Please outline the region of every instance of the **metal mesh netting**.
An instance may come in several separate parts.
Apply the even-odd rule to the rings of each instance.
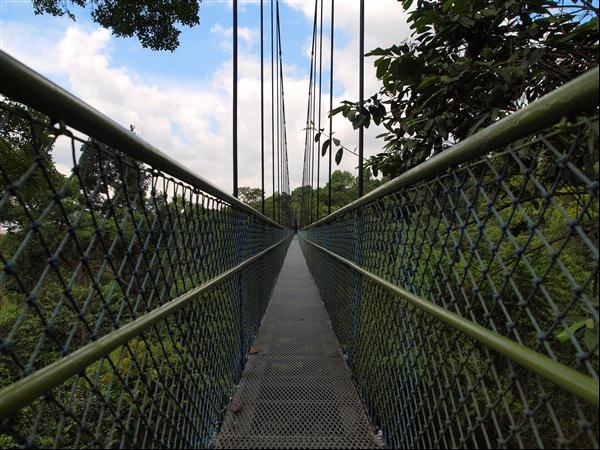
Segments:
[[[0,252],[0,389],[5,387],[116,331],[276,244],[282,243],[252,263],[200,293],[174,314],[163,319],[61,383],[41,397],[1,420],[0,447],[207,447],[219,423],[259,325],[287,249],[288,231],[245,209],[190,186],[136,160],[93,139],[81,138],[64,126],[53,126],[42,114],[6,103],[0,106]],[[60,149],[72,159],[55,162],[54,153]]]
[[[321,300],[316,286],[308,270],[298,242],[294,240],[291,244],[275,289],[254,345],[254,352],[249,358],[240,384],[236,390],[234,400],[242,410],[227,413],[215,444],[215,448],[244,449],[273,448],[283,449],[328,448],[355,449],[380,448],[334,334],[329,323],[327,312]]]
[[[338,215],[303,232],[305,238],[354,263],[381,278],[597,380],[598,355],[598,118],[593,116],[571,124],[563,123],[514,143],[503,150],[459,166]],[[380,427],[388,445],[395,448],[506,447],[598,447],[598,409],[437,319],[303,239],[303,249],[374,424]]]

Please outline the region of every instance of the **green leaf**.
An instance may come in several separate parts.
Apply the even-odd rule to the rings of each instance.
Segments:
[[[366,116],[363,114],[356,114],[352,121],[352,125],[355,130],[359,128],[365,124],[366,120]]]
[[[317,132],[314,139],[315,142],[319,142],[319,141],[321,137],[321,132]]]
[[[486,17],[493,16],[497,15],[498,12],[496,8],[494,7],[489,7],[481,11],[481,14]]]
[[[343,155],[343,148],[339,148],[337,152],[336,151],[335,159],[336,165],[339,165],[342,159]]]
[[[375,66],[377,66],[376,74],[377,78],[381,79],[384,75],[388,69],[390,65],[390,59],[388,58],[383,58],[379,61],[381,62]]]
[[[390,49],[383,49],[379,47],[365,54],[365,56],[369,57],[372,56],[390,56],[392,53]]]
[[[423,78],[420,83],[417,87],[417,91],[422,91],[424,90],[431,85],[436,83],[440,80],[440,76],[429,76],[424,78]]]
[[[466,28],[471,28],[475,25],[475,21],[471,18],[466,16],[460,16],[458,20],[459,23]]]
[[[390,69],[391,72],[402,80],[419,80],[421,77],[421,73],[422,69],[420,61],[416,58],[411,55],[405,55],[403,58],[396,60],[391,64]]]
[[[328,140],[325,140],[322,146],[322,150],[321,152],[322,156],[325,156],[329,147],[330,147],[331,142],[330,139],[326,139]]]
[[[347,106],[343,105],[344,106],[337,107],[330,111],[329,116],[330,117],[331,117],[344,111],[347,109]]]
[[[444,83],[451,83],[460,79],[460,75],[452,77],[446,76],[448,75],[444,75],[440,77],[439,80]]]
[[[562,343],[567,342],[571,336],[574,336],[577,331],[586,326],[587,319],[584,319],[572,324],[565,330],[561,332],[556,334],[556,338]]]
[[[455,11],[459,14],[467,14],[471,8],[471,4],[470,0],[454,0],[453,2]]]

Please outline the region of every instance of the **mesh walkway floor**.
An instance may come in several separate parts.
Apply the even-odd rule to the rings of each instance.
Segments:
[[[251,355],[234,398],[235,405],[228,412],[216,442],[217,448],[378,448],[377,442],[334,334],[328,321],[328,316],[303,256],[296,237],[291,244],[271,300],[265,315]]]

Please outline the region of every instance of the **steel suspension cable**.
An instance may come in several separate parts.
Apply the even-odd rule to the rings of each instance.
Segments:
[[[333,88],[334,66],[334,21],[335,15],[334,0],[331,0],[331,19],[330,42],[330,76],[329,111],[333,111]],[[329,126],[328,171],[328,214],[331,214],[332,196],[332,156],[333,144],[332,137],[333,139],[332,123],[333,119],[331,115],[329,117]]]
[[[321,115],[322,111],[321,107],[322,101],[322,69],[323,61],[322,63],[323,49],[323,0],[320,0],[321,6],[320,12],[321,16],[320,19],[320,37],[319,60],[319,86],[318,121],[318,125],[317,130],[318,134],[317,149],[317,183],[316,206],[316,220],[319,220],[319,208],[320,182],[320,178],[321,140]]]
[[[287,135],[286,126],[284,80],[283,71],[283,58],[279,1],[277,0],[275,6],[276,10],[275,27],[276,62],[277,96],[277,160],[278,182],[278,206],[277,208],[278,220],[281,223],[288,220],[286,209],[289,209],[289,201],[288,197],[290,192],[289,185],[289,172],[287,148]]]
[[[281,186],[282,194],[289,194],[289,169],[287,159],[287,138],[285,104],[285,94],[283,68],[283,55],[281,37],[281,24],[279,6],[279,1],[277,1],[276,12],[278,48],[280,91],[280,130],[281,150],[280,154],[281,176]],[[280,204],[280,208],[287,208],[288,204]],[[281,194],[282,200],[288,201],[289,199]]]
[[[237,198],[238,194],[238,129],[238,91],[238,11],[238,1],[234,0],[233,3],[233,95],[233,103],[232,107],[233,111],[232,123],[233,157],[233,196]]]
[[[311,137],[311,114],[313,99],[313,79],[316,69],[314,56],[316,43],[317,9],[317,0],[315,0],[315,12],[313,24],[313,30],[311,52],[311,60],[309,80],[308,100],[306,121],[305,150],[304,154],[303,177],[301,196],[301,201],[302,225],[307,225],[311,220],[310,216],[311,212],[311,202],[312,186],[310,182],[311,164],[311,147],[310,143]],[[311,191],[307,194],[307,186]]]
[[[270,10],[271,18],[271,131],[272,153],[272,219],[275,220],[275,133],[275,101],[274,64],[274,0],[271,0]]]
[[[364,0],[360,0],[360,38],[359,53],[360,51],[359,60],[359,94],[360,114],[363,114],[364,104],[364,54],[365,52],[364,47],[365,25],[365,4]],[[358,198],[362,197],[364,194],[363,166],[364,154],[364,126],[362,122],[359,128],[359,136],[358,177]]]
[[[312,93],[311,123],[310,128],[311,137],[309,142],[310,144],[310,217],[311,224],[314,221],[313,216],[314,181],[315,165],[314,150],[315,126],[317,95],[316,89],[317,83],[317,43],[315,37],[314,67],[315,67],[313,80]],[[316,8],[319,1],[315,1]],[[318,15],[317,20],[318,22]]]
[[[281,223],[282,217],[282,199],[283,177],[283,147],[282,143],[283,133],[282,95],[282,74],[281,41],[281,32],[279,12],[279,0],[276,0],[276,43],[277,95],[277,148],[278,194],[278,205],[277,210],[278,218],[278,222]]]
[[[317,79],[316,75],[317,65],[317,42],[316,34],[318,19],[318,0],[315,0],[314,31],[314,45],[312,55],[313,59],[314,71],[312,90],[312,107],[311,111],[310,136],[310,194],[309,217],[310,222],[313,223],[313,208],[314,186],[314,168],[315,162],[314,151],[316,106],[316,84]]]
[[[261,0],[260,3],[260,43],[261,51],[260,49],[261,61],[261,109],[261,182],[261,213],[265,215],[265,149],[264,142],[265,138],[264,127],[264,7],[264,2]]]
[[[305,187],[308,182],[308,140],[310,135],[309,130],[310,101],[311,93],[311,82],[309,81],[309,88],[308,97],[306,119],[305,136],[305,141],[303,163],[303,172],[301,194],[301,221],[303,225],[306,224],[306,217],[307,213],[306,202],[306,191]],[[311,64],[309,80],[313,79],[312,78],[312,64]]]
[[[279,30],[276,23],[275,47],[276,59],[275,58],[276,98],[276,120],[275,124],[276,128],[276,159],[277,183],[276,200],[277,201],[276,212],[277,221],[280,222],[280,134],[280,93],[279,70],[279,46],[278,42]],[[277,0],[275,5],[279,5]]]

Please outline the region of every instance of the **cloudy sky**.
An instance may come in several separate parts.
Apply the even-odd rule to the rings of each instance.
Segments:
[[[76,23],[68,19],[34,15],[31,2],[26,0],[0,0],[0,48],[15,57],[125,126],[133,123],[138,134],[203,177],[227,191],[231,191],[231,0],[203,0],[201,7],[201,24],[193,29],[182,28],[180,47],[174,52],[156,52],[142,48],[136,38],[117,38],[91,21],[85,12],[79,11]],[[314,0],[281,0],[281,12],[290,179],[292,189],[301,183],[312,27]],[[239,159],[240,157],[240,186],[260,186],[260,68],[259,1],[240,0]],[[334,107],[343,99],[356,100],[358,95],[358,0],[336,0],[336,38],[334,56]],[[366,50],[405,40],[409,35],[405,14],[397,0],[367,0],[366,5]],[[357,133],[340,118],[334,121],[334,131],[349,148],[357,145]],[[366,95],[374,93],[378,87],[372,69],[372,60],[368,59],[366,65]],[[373,137],[380,132],[374,128],[366,131],[366,155],[377,153],[380,145]],[[329,105],[328,65],[323,75],[323,105]],[[355,172],[356,159],[347,153],[340,167]],[[64,168],[69,164],[69,157],[57,151],[56,160]],[[324,62],[329,60],[328,27],[325,27]],[[325,23],[329,24],[330,2],[325,0]],[[269,1],[265,5],[265,23],[269,25]],[[267,193],[272,190],[267,173]],[[265,53],[270,56],[270,47],[265,43]],[[270,72],[266,70],[266,81],[270,83]],[[269,119],[265,135],[270,136]],[[270,155],[269,140],[265,152]],[[324,107],[322,122],[326,123]],[[268,84],[264,92],[271,93]],[[265,103],[271,105],[268,94]],[[272,163],[267,156],[267,168]]]

